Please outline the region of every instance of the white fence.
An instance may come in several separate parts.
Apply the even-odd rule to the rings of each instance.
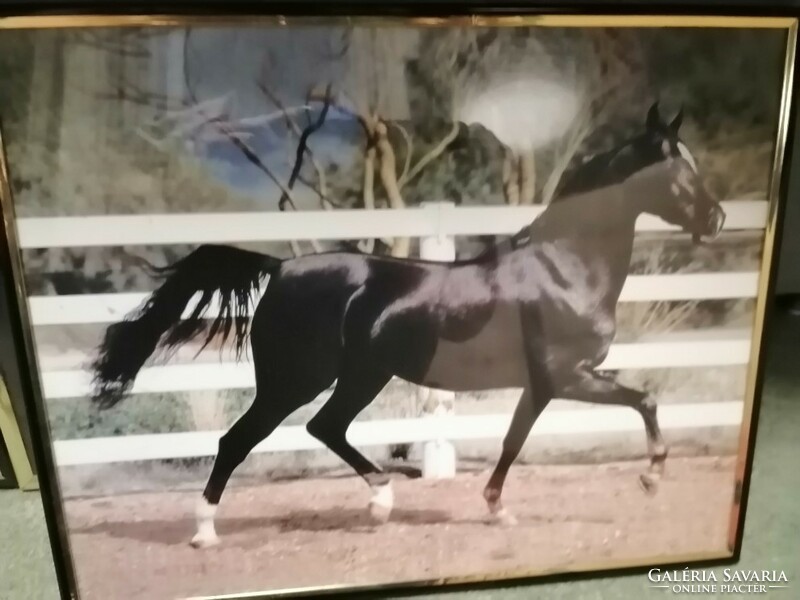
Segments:
[[[435,253],[445,258],[452,253],[452,236],[513,234],[536,216],[541,207],[487,207],[457,208],[444,202],[401,211],[317,211],[302,212],[36,218],[19,219],[18,226],[21,248],[37,248],[239,242],[319,239],[336,240],[402,236],[427,238]],[[689,336],[670,336],[613,346],[603,369],[629,369],[745,365],[750,357],[750,331],[697,331]],[[206,431],[56,441],[56,461],[60,466],[214,455],[220,433]],[[414,419],[355,422],[347,435],[355,446],[500,438],[504,435],[511,415],[460,416],[438,414]],[[756,297],[758,281],[758,272],[629,276],[620,301],[694,300]],[[250,388],[254,383],[251,364],[197,362],[144,368],[131,393]],[[114,322],[141,303],[145,295],[124,293],[29,298],[34,326]],[[590,408],[546,411],[534,429],[534,435],[578,435],[596,432],[621,432],[641,430],[641,418],[628,408]],[[664,430],[735,426],[741,422],[743,402],[737,400],[662,406],[660,417]],[[40,352],[44,396],[49,400],[83,397],[89,393],[90,375],[79,367],[82,357],[73,360],[75,368],[45,369],[51,359]],[[765,227],[768,206],[760,201],[725,202],[726,230],[759,230]],[[311,450],[321,446],[300,427],[283,426],[255,449],[262,452]],[[636,231],[670,231],[675,229],[656,218],[641,217]]]

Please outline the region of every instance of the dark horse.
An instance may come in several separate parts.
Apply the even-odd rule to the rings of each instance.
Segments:
[[[372,487],[371,514],[378,520],[388,519],[393,499],[388,475],[347,442],[346,429],[394,376],[427,387],[451,390],[478,390],[515,387],[524,389],[503,444],[501,457],[483,493],[492,515],[504,522],[514,522],[499,501],[505,477],[539,414],[553,397],[629,406],[643,415],[651,463],[640,482],[647,491],[654,491],[668,453],[659,430],[654,399],[593,370],[605,359],[615,334],[615,308],[629,269],[637,216],[648,212],[691,233],[696,242],[720,233],[725,214],[705,191],[691,156],[676,136],[679,119],[666,125],[652,108],[645,133],[610,152],[585,162],[568,180],[560,197],[508,244],[494,247],[471,260],[443,264],[339,251],[284,260],[227,246],[203,246],[164,270],[166,280],[131,318],[108,328],[95,365],[95,400],[105,407],[122,399],[148,357],[159,347],[172,348],[204,333],[206,341],[232,333],[240,352],[250,337],[256,378],[256,395],[251,406],[220,440],[218,454],[197,511],[198,527],[193,546],[216,544],[213,516],[229,477],[238,464],[291,413],[337,381],[332,396],[306,425],[309,432],[350,465]],[[270,280],[250,322],[247,306],[266,274]],[[215,296],[221,298],[221,311],[208,327],[202,317]],[[196,293],[201,296],[187,319],[181,317]]]

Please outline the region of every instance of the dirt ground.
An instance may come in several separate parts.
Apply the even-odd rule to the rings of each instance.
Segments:
[[[677,458],[669,461],[667,474],[656,497],[646,497],[637,486],[637,479],[644,466],[643,462],[582,466],[516,466],[512,470],[505,489],[505,504],[520,522],[513,528],[488,523],[481,493],[489,472],[459,474],[453,481],[395,479],[395,510],[388,525],[370,526],[365,508],[370,495],[364,484],[356,477],[300,480],[228,489],[220,508],[216,525],[223,544],[206,550],[193,550],[187,543],[193,534],[193,508],[198,494],[185,492],[146,493],[67,500],[67,515],[82,596],[87,599],[157,599],[344,583],[369,584],[521,570],[566,570],[576,564],[692,552],[724,550],[733,488],[733,458]]]

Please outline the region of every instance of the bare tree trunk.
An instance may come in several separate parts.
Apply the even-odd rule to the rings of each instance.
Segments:
[[[375,209],[374,178],[376,150],[372,144],[366,151],[365,155],[363,181],[363,200],[365,208],[371,210]]]
[[[520,201],[519,170],[519,165],[514,152],[507,147],[504,154],[503,167],[503,188],[507,205],[518,205]]]
[[[375,210],[374,180],[376,149],[374,143],[370,139],[365,152],[364,162],[363,185],[362,193],[364,209],[371,210]],[[359,247],[363,252],[370,253],[374,251],[375,239],[368,239],[359,243]]]
[[[381,181],[392,209],[404,209],[406,205],[402,197],[398,183],[396,168],[396,159],[394,151],[388,138],[388,129],[385,122],[379,120],[375,127],[376,145],[379,162],[379,172]],[[407,257],[410,253],[410,238],[394,238],[391,249],[391,255],[397,257]]]
[[[536,168],[535,157],[533,149],[527,149],[521,153],[519,160],[519,174],[520,204],[529,205],[534,204],[536,193]]]
[[[575,124],[572,128],[567,139],[562,145],[555,158],[555,163],[549,176],[543,187],[541,202],[544,204],[549,204],[553,198],[563,175],[566,171],[570,163],[577,153],[583,141],[590,130],[590,117],[585,110],[576,120]]]

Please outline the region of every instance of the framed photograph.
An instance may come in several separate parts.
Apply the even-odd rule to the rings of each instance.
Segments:
[[[547,14],[456,6],[443,15],[401,4],[367,5],[357,14],[315,14],[299,4],[287,14],[19,15],[0,19],[0,106],[5,259],[15,282],[14,324],[25,340],[16,350],[31,397],[29,413],[62,594],[80,599],[283,596],[458,584],[729,562],[739,559],[758,407],[764,326],[771,290],[791,101],[797,22],[791,17],[738,15]]]

